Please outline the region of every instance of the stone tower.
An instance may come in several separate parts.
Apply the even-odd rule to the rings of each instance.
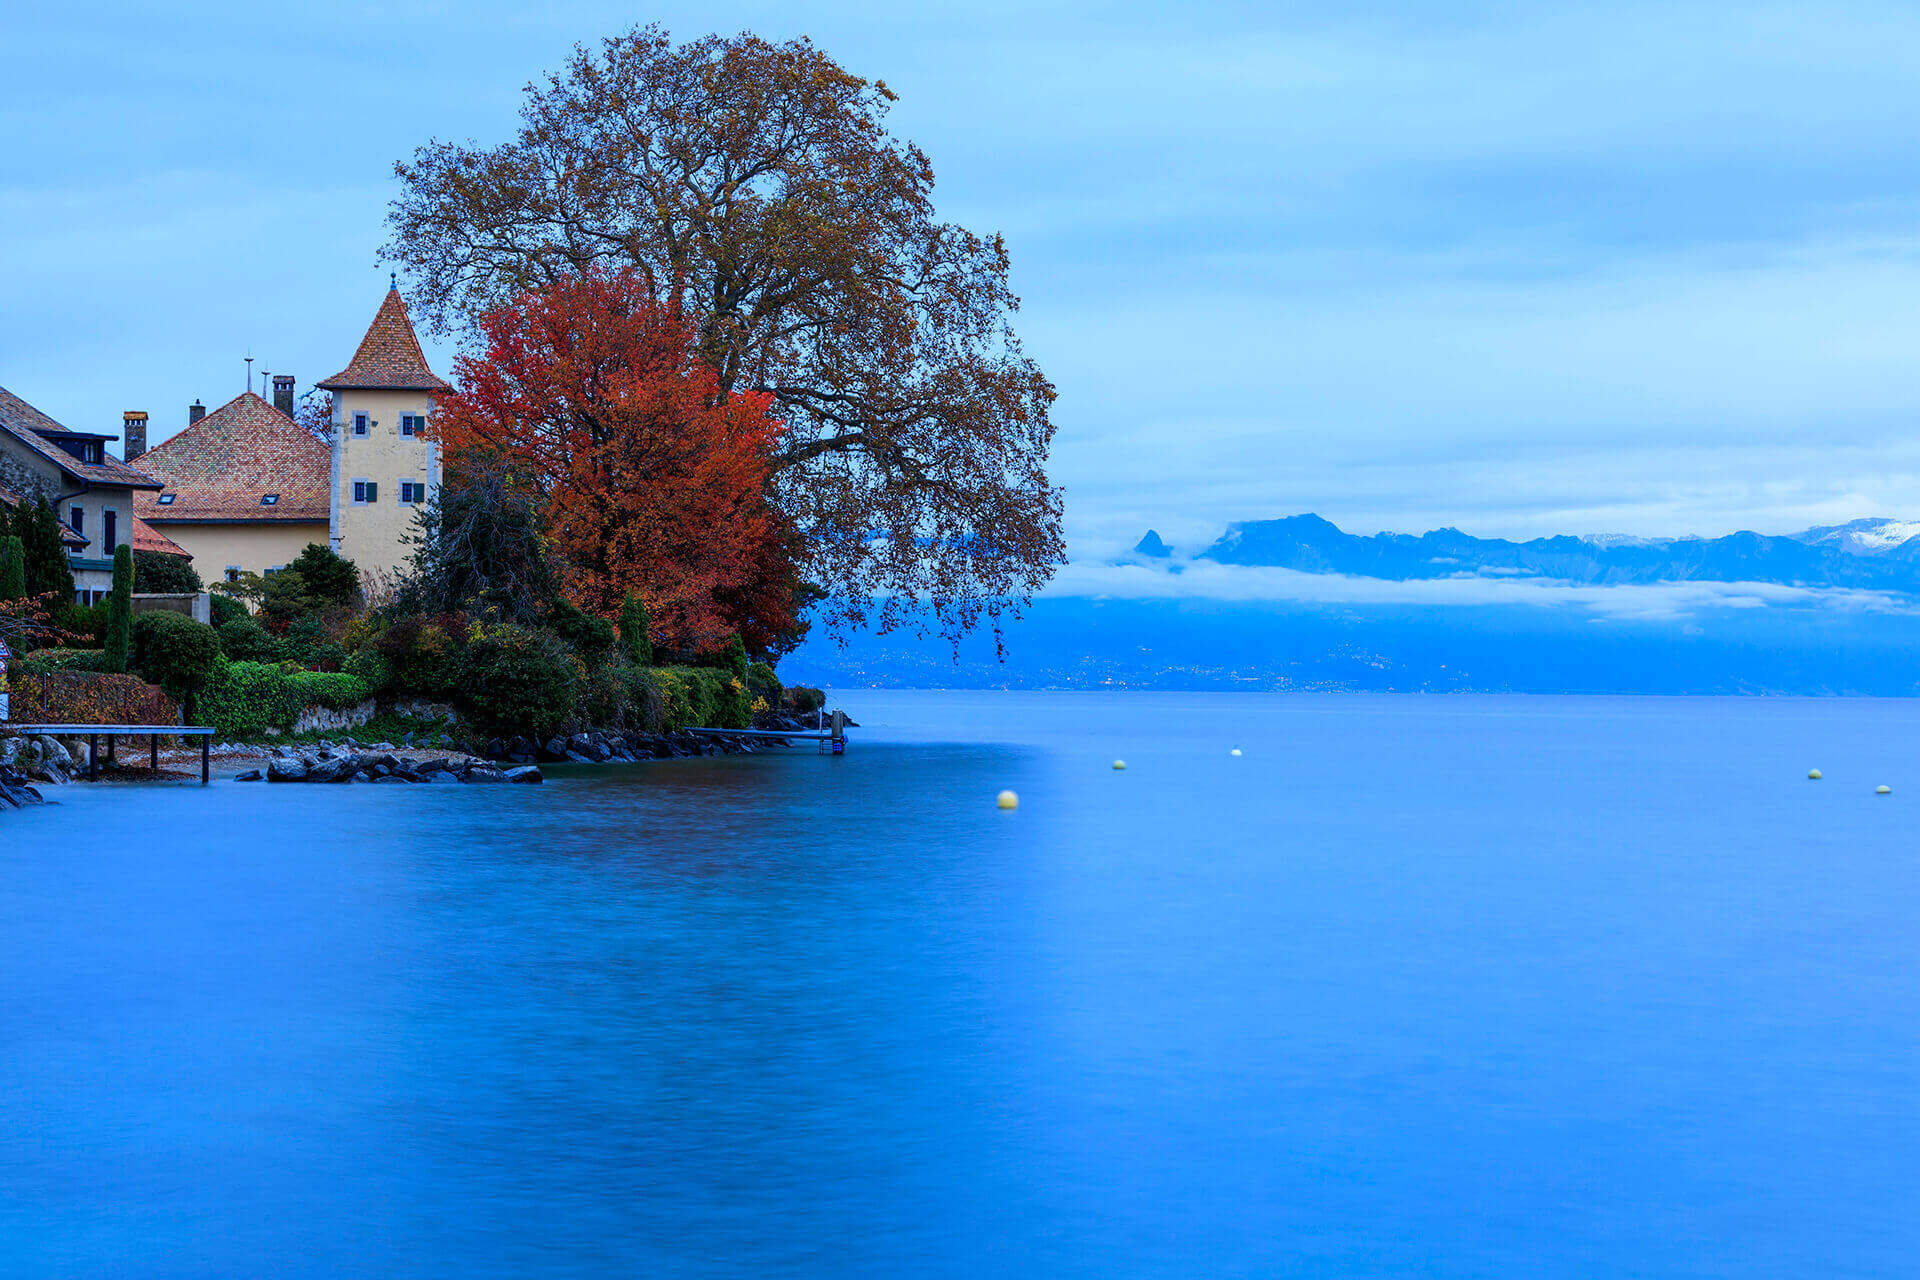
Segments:
[[[335,437],[332,448],[330,542],[335,552],[356,562],[361,571],[390,574],[410,560],[412,548],[407,543],[418,507],[439,489],[441,477],[440,449],[425,438],[425,426],[434,409],[433,394],[453,389],[430,370],[397,287],[390,289],[347,368],[316,385],[333,393]]]

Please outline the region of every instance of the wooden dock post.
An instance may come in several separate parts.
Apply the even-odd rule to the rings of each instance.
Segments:
[[[831,715],[831,742],[832,754],[837,755],[844,754],[846,746],[846,724],[848,718],[844,711],[836,709]]]

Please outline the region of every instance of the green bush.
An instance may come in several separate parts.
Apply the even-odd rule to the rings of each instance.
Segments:
[[[648,669],[644,674],[650,678],[660,698],[660,730],[670,732],[689,727],[746,728],[750,721],[750,708],[746,701],[744,686],[736,689],[731,674],[713,667],[674,666]]]
[[[470,638],[459,661],[453,691],[456,704],[483,734],[521,734],[545,738],[574,715],[581,672],[573,652],[556,635],[508,623],[480,630]]]
[[[157,610],[140,614],[133,622],[133,659],[136,669],[149,682],[161,685],[171,697],[190,703],[194,693],[204,685],[217,663],[222,662],[220,640],[213,628],[178,613]]]
[[[107,623],[103,646],[108,670],[115,672],[126,672],[132,644],[131,598],[134,586],[134,565],[132,547],[122,543],[114,552],[111,591],[107,601]]]
[[[645,668],[624,667],[612,669],[611,674],[621,685],[625,727],[658,733],[665,730],[665,704],[659,682],[655,680],[653,671]]]
[[[346,655],[343,647],[331,639],[321,617],[310,614],[296,618],[288,625],[282,645],[283,656],[306,667],[321,670],[339,670],[343,667]]]
[[[56,604],[52,610],[54,623],[62,630],[82,641],[90,648],[103,648],[108,622],[108,607],[106,603],[88,606],[69,603]]]
[[[764,662],[755,662],[749,667],[747,683],[750,695],[754,698],[764,701],[769,709],[778,709],[783,703],[784,689],[773,668]]]
[[[316,601],[309,595],[304,576],[287,568],[263,578],[260,594],[259,618],[270,632],[283,633],[294,620],[310,614],[316,606]]]
[[[224,656],[234,662],[277,661],[282,655],[279,642],[243,610],[239,617],[219,623],[216,629]]]
[[[789,709],[800,714],[809,714],[823,707],[826,700],[824,692],[819,689],[801,685],[786,688],[786,698]]]
[[[620,638],[629,660],[634,666],[643,667],[652,665],[653,659],[650,624],[644,600],[636,593],[628,593],[623,602],[619,623]]]
[[[269,730],[289,731],[305,708],[316,705],[335,710],[352,709],[372,695],[365,682],[351,674],[290,671],[273,664],[253,662],[221,662],[212,673],[199,698],[199,715],[226,738],[249,738],[263,736]]]
[[[353,605],[359,596],[359,573],[355,562],[340,556],[328,547],[317,543],[309,543],[287,567],[287,571],[299,573],[306,594],[315,607]]]
[[[136,550],[132,552],[138,589],[144,593],[181,594],[200,592],[204,587],[189,558],[158,551]]]
[[[615,630],[613,624],[602,618],[585,612],[568,602],[560,600],[553,603],[545,619],[547,627],[570,646],[588,665],[600,665],[605,663],[615,644]]]
[[[284,673],[301,701],[302,707],[319,706],[334,710],[348,710],[358,706],[372,696],[371,688],[364,679],[349,673],[294,670]]]
[[[35,667],[55,671],[107,672],[106,655],[100,649],[72,649],[50,648],[33,651],[25,660]]]
[[[348,674],[360,679],[375,697],[388,691],[394,683],[394,668],[392,662],[382,653],[372,647],[363,647],[346,658],[342,669]]]
[[[10,534],[0,538],[0,602],[21,599],[26,595],[26,566],[24,545],[18,536]]]
[[[387,657],[392,667],[391,692],[438,699],[448,696],[457,678],[468,630],[467,618],[459,613],[429,616],[411,615],[400,617],[361,645],[362,652],[369,647]]]
[[[251,621],[251,615],[240,601],[227,594],[216,591],[211,594],[210,602],[211,610],[211,623],[217,628],[229,622],[245,619]]]
[[[575,699],[575,719],[584,725],[598,728],[625,729],[644,727],[645,722],[635,711],[629,682],[624,679],[625,669],[602,665],[584,667]]]

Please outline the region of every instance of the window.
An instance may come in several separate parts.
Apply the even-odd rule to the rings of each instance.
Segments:
[[[260,505],[267,507],[276,506],[280,495],[277,493],[270,493],[262,496],[260,500]]]
[[[106,555],[112,555],[117,546],[117,511],[111,509],[103,510],[103,545]]]
[[[69,520],[70,526],[74,532],[84,535],[84,510],[78,504],[71,506]]]
[[[399,502],[403,504],[412,504],[423,503],[427,500],[426,485],[422,482],[402,480],[399,486]]]
[[[272,576],[284,570],[287,567],[284,565],[270,566],[265,569],[264,576]]]
[[[402,436],[409,437],[419,435],[425,428],[425,416],[416,414],[404,413],[400,415],[400,432]]]
[[[365,412],[354,412],[352,420],[352,431],[355,436],[364,437],[368,434],[369,423],[368,416]]]
[[[166,506],[174,504],[177,495],[170,493],[163,493],[158,496],[156,500],[158,505]]]
[[[239,580],[242,570],[241,566],[237,565],[227,565],[224,570],[225,580],[230,583],[236,582]]]
[[[362,505],[371,504],[377,502],[377,481],[355,479],[352,483],[352,500],[355,505]]]

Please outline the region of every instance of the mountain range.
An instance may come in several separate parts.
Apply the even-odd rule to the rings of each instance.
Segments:
[[[1521,542],[1479,538],[1449,527],[1422,534],[1350,534],[1318,515],[1306,515],[1236,523],[1194,559],[1231,565],[1277,567],[1306,572],[1401,581],[1468,576],[1535,577],[1576,584],[1619,585],[1693,581],[1748,582],[1920,592],[1920,522],[1872,518],[1780,536],[1740,532],[1716,538],[1648,539],[1609,535],[1548,537]],[[1133,551],[1136,557],[1179,564],[1158,534],[1150,530]]]

